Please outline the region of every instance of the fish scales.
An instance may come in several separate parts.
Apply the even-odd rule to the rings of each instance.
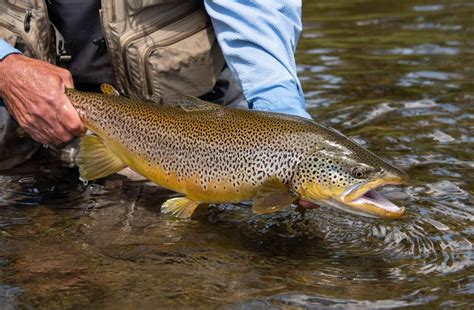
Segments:
[[[134,153],[141,156],[152,166],[160,166],[166,176],[175,175],[178,183],[183,183],[181,188],[170,188],[194,196],[185,189],[190,178],[204,191],[214,195],[218,192],[226,191],[232,197],[231,201],[226,197],[226,202],[241,201],[239,187],[254,188],[250,192],[244,193],[247,199],[254,195],[257,187],[269,176],[276,175],[285,183],[289,182],[295,171],[297,164],[313,146],[318,137],[307,121],[281,115],[275,119],[270,119],[246,110],[224,109],[188,113],[179,107],[136,104],[134,100],[121,97],[109,97],[99,94],[85,94],[75,91],[68,91],[68,95],[88,127],[99,135],[105,132],[112,138],[123,143]],[[170,180],[154,180],[167,188]],[[215,202],[222,202],[215,196]],[[197,187],[191,186],[194,191]]]
[[[184,217],[189,217],[199,204],[208,203],[240,202],[254,198],[254,210],[259,213],[275,212],[298,198],[321,204],[351,204],[343,200],[348,189],[353,200],[359,202],[364,192],[384,184],[398,184],[407,178],[405,174],[335,130],[320,125],[310,120],[276,113],[226,108],[194,98],[183,100],[179,106],[156,105],[122,97],[114,97],[67,89],[66,93],[87,127],[101,139],[84,138],[83,143],[81,175],[86,173],[93,178],[105,176],[127,165],[159,185],[184,194],[185,198],[172,198],[162,207]],[[395,212],[382,210],[393,207],[368,206],[350,206],[356,209],[369,209],[372,215],[391,217],[401,216],[405,210]],[[89,160],[99,163],[98,172],[94,174],[93,167],[86,167]],[[98,154],[107,154],[111,163],[107,165],[105,159],[95,160]],[[368,177],[362,183],[354,173],[360,173]]]

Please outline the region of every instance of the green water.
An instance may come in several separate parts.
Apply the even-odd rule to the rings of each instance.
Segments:
[[[119,176],[85,186],[78,180],[76,170],[60,166],[42,153],[24,166],[0,173],[0,308],[201,308],[261,309],[338,308],[445,307],[472,308],[474,304],[473,242],[474,236],[474,3],[467,1],[383,1],[325,0],[304,2],[304,30],[297,54],[298,68],[310,110],[316,121],[335,127],[407,171],[412,179],[406,186],[385,188],[382,192],[392,200],[407,207],[407,215],[401,220],[387,221],[357,217],[326,207],[307,212],[303,219],[294,209],[271,216],[256,216],[245,206],[220,206],[200,211],[191,222],[160,216],[159,204],[174,194],[145,182],[132,182]]]

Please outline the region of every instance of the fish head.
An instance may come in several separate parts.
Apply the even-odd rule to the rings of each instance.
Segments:
[[[370,217],[395,219],[401,217],[405,212],[405,208],[397,206],[374,190],[388,184],[402,184],[408,180],[408,175],[364,148],[352,141],[350,147],[335,146],[318,148],[309,153],[299,164],[297,173],[293,179],[293,186],[300,195],[300,199],[308,201],[312,203],[331,206],[352,213]]]

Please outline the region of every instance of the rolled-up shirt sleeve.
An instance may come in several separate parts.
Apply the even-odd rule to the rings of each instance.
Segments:
[[[218,41],[230,70],[241,84],[245,97],[251,109],[277,112],[312,118],[307,112],[304,97],[297,73],[294,55],[297,43],[301,30],[301,0],[205,0],[206,10],[211,18]]]
[[[20,53],[20,51],[16,49],[4,40],[0,38],[0,60],[11,54],[16,54]]]

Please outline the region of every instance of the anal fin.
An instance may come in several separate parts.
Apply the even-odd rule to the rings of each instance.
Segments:
[[[287,185],[286,185],[277,178],[275,177],[271,177],[262,184],[253,200],[253,204],[252,208],[255,213],[260,214],[266,214],[276,212],[290,206],[299,196],[295,193],[290,191]]]
[[[179,197],[177,198],[172,198],[163,203],[161,210],[162,213],[169,214],[181,218],[190,218],[195,210],[200,204],[200,203],[189,199],[185,197]]]
[[[92,180],[102,178],[119,171],[126,167],[119,157],[109,150],[102,139],[95,135],[86,135],[81,137],[80,150],[76,159],[79,169],[81,179],[86,180]]]

